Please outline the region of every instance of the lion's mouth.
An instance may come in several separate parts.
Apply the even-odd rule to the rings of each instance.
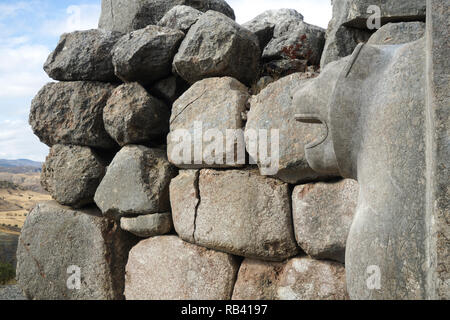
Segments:
[[[321,119],[320,115],[314,114],[296,114],[295,117],[296,121],[303,123],[310,124],[317,124],[323,126],[325,130],[323,134],[316,137],[312,142],[308,143],[305,147],[307,149],[311,149],[316,147],[321,144],[327,139],[329,130],[328,131],[328,126],[325,120]]]

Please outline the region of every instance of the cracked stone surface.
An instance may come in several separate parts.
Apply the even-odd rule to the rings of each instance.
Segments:
[[[239,266],[239,259],[228,254],[211,250],[185,242],[175,236],[162,236],[148,239],[141,242],[132,249],[126,269],[125,294],[127,300],[230,300],[234,285]]]
[[[204,169],[199,174],[194,171],[183,173],[172,182],[171,189],[172,208],[175,230],[183,240],[213,249],[245,257],[273,261],[280,261],[293,256],[299,252],[295,239],[293,231],[289,190],[288,185],[278,180],[261,176],[257,172],[249,170],[241,171],[237,170],[219,171]],[[179,200],[183,200],[183,205],[178,204]]]
[[[21,233],[17,254],[18,259],[17,270],[17,280],[27,298],[33,300],[108,300],[123,299],[125,268],[129,251],[137,242],[135,237],[121,230],[117,223],[102,216],[97,209],[76,210],[61,206],[53,201],[38,204],[29,214]],[[71,266],[79,267],[81,281],[79,290],[69,290],[67,284],[77,284],[69,279],[76,271],[69,271]]]
[[[383,26],[372,35],[368,41],[368,44],[391,45],[398,44],[402,44],[415,41],[425,36],[425,30],[426,26],[424,22],[403,22],[399,23],[389,23]]]
[[[356,209],[358,200],[359,186],[356,180],[346,179],[338,181],[314,183],[296,186],[292,194],[293,210],[293,216],[295,235],[299,246],[310,256],[316,259],[329,259],[345,263],[345,249],[348,236]]]
[[[245,126],[241,115],[246,109],[246,104],[249,98],[248,88],[234,78],[228,77],[208,78],[197,82],[191,87],[178,99],[173,104],[170,122],[170,132],[167,138],[168,159],[173,164],[181,168],[192,169],[214,167],[238,167],[243,165],[235,164],[230,164],[226,157],[234,153],[235,160],[238,154],[236,140],[228,146],[227,141],[227,130],[241,129]],[[213,139],[209,141],[205,136],[210,129],[219,135],[217,139],[223,139],[222,141]],[[196,145],[202,144],[202,150],[197,157]],[[196,124],[201,128],[203,135],[196,134]],[[190,133],[191,141],[185,140],[184,133]],[[216,148],[217,142],[222,143],[223,148]],[[182,138],[180,141],[180,133]]]

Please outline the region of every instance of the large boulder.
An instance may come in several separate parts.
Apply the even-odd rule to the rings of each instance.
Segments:
[[[127,231],[139,237],[145,238],[152,237],[169,233],[172,229],[173,225],[171,215],[170,213],[155,213],[157,214],[152,214],[134,217],[122,217],[120,220],[120,225],[122,229]]]
[[[236,283],[235,284],[232,299],[235,300],[275,300],[277,293],[277,287],[280,273],[283,271],[285,264],[280,262],[271,262],[249,259],[245,259],[242,263],[240,267]]]
[[[306,60],[311,65],[319,65],[325,42],[325,30],[319,27],[308,24],[300,20],[288,20],[275,26],[273,38],[264,49],[262,57],[265,60],[292,59]]]
[[[288,261],[279,277],[276,300],[349,300],[346,288],[345,271],[344,265],[334,262],[314,260],[306,257],[298,257]]]
[[[292,223],[291,209],[288,185],[277,180],[260,176],[257,172],[232,170],[226,171],[217,171],[206,169],[201,171],[197,181],[193,182],[194,174],[183,175],[173,181],[171,187],[171,194],[183,193],[188,201],[183,205],[178,204],[172,207],[175,230],[182,239],[208,248],[246,257],[272,261],[280,261],[298,254],[298,248],[295,242]],[[171,203],[175,203],[179,195],[175,197]],[[196,203],[194,196],[198,199]]]
[[[338,263],[314,260],[306,257],[297,257],[282,263],[268,262],[263,262],[257,260],[245,259],[241,265],[235,285],[232,300],[347,300],[348,296],[346,291],[345,274],[344,266]]]
[[[51,194],[52,198],[59,202],[60,204],[70,206],[75,208],[79,208],[92,203],[96,190],[102,179],[106,171],[104,162],[90,147],[74,146],[54,145],[51,149],[49,154],[42,168],[41,181],[42,186]]]
[[[137,241],[133,236],[123,231],[118,227],[117,223],[102,216],[98,210],[94,209],[79,211],[61,206],[54,202],[46,202],[37,205],[29,214],[21,233],[17,254],[18,259],[17,272],[17,279],[27,298],[35,300],[102,300],[123,299],[125,268],[129,251]]]
[[[174,71],[191,84],[204,78],[228,76],[235,78],[249,86],[258,76],[260,59],[260,50],[258,38],[250,31],[242,27],[233,20],[218,12],[213,11],[209,11],[200,17],[196,23],[191,27],[181,45],[173,61],[173,67]]]
[[[223,0],[135,0],[130,0],[125,2],[121,0],[102,0],[102,9],[99,24],[99,28],[109,30],[118,31],[126,33],[146,27],[148,25],[156,25],[170,9],[178,5],[184,5],[192,7],[203,12],[212,10],[220,12],[235,20],[234,10]]]
[[[247,22],[241,25],[251,31],[258,37],[261,49],[264,49],[273,37],[274,33],[275,27],[288,21],[293,21],[298,22],[303,21],[303,16],[294,9],[280,9],[276,10],[268,10],[260,14],[250,21]]]
[[[35,134],[39,137],[41,141],[49,146],[57,144],[70,144],[102,148],[109,149],[118,146],[105,130],[103,120],[103,110],[115,86],[110,84],[98,82],[61,82],[59,83],[50,83],[42,88],[32,102],[29,120],[31,126]]]
[[[272,174],[286,182],[294,184],[304,181],[309,181],[316,179],[320,176],[310,168],[307,162],[304,147],[322,132],[320,127],[310,124],[300,124],[295,121],[295,115],[299,112],[292,103],[293,96],[302,86],[306,86],[310,81],[318,81],[315,79],[306,80],[303,73],[295,73],[270,84],[257,95],[250,100],[250,110],[247,117],[246,130],[247,137],[250,131],[257,132],[261,130],[278,130],[279,135],[278,170]],[[251,157],[257,161],[263,175],[267,169],[267,165],[263,162],[263,157],[251,150],[251,141],[246,138],[247,149]],[[321,92],[315,92],[310,94],[316,99],[322,99]],[[272,145],[274,142],[271,135],[267,142]],[[325,91],[329,88],[325,85],[318,88]],[[333,75],[337,77],[337,73],[333,71]],[[272,154],[271,157],[276,157],[276,154]],[[330,78],[329,74],[324,78]]]
[[[248,88],[235,79],[228,77],[221,78],[210,78],[197,82],[191,87],[173,104],[170,122],[170,133],[167,139],[169,161],[180,168],[229,167],[235,167],[245,164],[245,154],[242,155],[241,164],[237,158],[239,154],[238,147],[241,143],[243,153],[245,153],[243,141],[242,129],[244,125],[242,114],[246,109],[246,104],[249,98]],[[241,130],[241,136],[233,141],[227,138],[227,130]],[[214,139],[208,138],[208,131],[215,135]],[[230,157],[228,161],[226,156]],[[233,153],[234,157],[230,158]],[[202,132],[198,132],[200,128]]]
[[[116,217],[144,215],[148,214],[166,212],[170,211],[169,194],[169,184],[171,179],[176,175],[176,171],[168,162],[164,151],[159,149],[152,149],[142,146],[130,145],[122,148],[112,161],[107,170],[106,174],[97,190],[94,198],[97,205],[101,210],[104,215],[112,216]]]
[[[418,40],[425,36],[426,23],[420,22],[416,22],[409,22],[393,23],[389,23],[383,26],[376,32],[372,35],[368,41],[368,44],[391,45],[398,44],[402,44]]]
[[[115,70],[115,74],[121,79],[126,82],[138,81],[147,84],[166,77],[171,74],[171,67],[172,61],[184,36],[182,31],[153,25],[149,25],[143,29],[136,30],[124,36],[119,40],[114,48],[113,55],[113,63]]]
[[[141,242],[131,250],[129,260],[126,268],[125,295],[127,300],[230,300],[239,265],[238,260],[231,255],[207,249],[184,242],[176,236],[163,236],[148,239]]]
[[[193,24],[197,22],[198,18],[203,14],[202,12],[189,6],[180,5],[174,7],[167,12],[164,16],[158,23],[157,25],[173,29],[177,29],[182,31],[187,32]]]
[[[128,83],[118,87],[113,91],[111,96],[108,100],[103,112],[103,118],[106,130],[109,134],[119,145],[123,146],[129,144],[145,144],[151,142],[158,142],[169,132],[169,125],[170,109],[161,101],[153,97],[138,83]]]
[[[52,79],[63,81],[76,81],[87,80],[96,81],[115,82],[119,80],[114,73],[114,68],[112,62],[112,49],[116,43],[123,34],[119,32],[114,32],[99,30],[90,30],[86,31],[77,31],[70,33],[66,33],[62,35],[56,48],[49,56],[43,68]]]
[[[345,250],[347,240],[356,210],[358,199],[359,187],[356,181],[349,179],[339,181],[323,183],[323,182],[296,186],[292,194],[293,212],[293,219],[296,238],[299,245],[309,256],[318,259],[330,259],[345,263]]]

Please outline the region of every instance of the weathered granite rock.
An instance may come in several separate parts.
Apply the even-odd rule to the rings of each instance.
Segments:
[[[198,19],[203,13],[200,11],[189,6],[180,5],[174,7],[167,12],[164,16],[158,23],[159,26],[180,30],[186,33],[190,28]]]
[[[425,21],[426,9],[426,0],[380,0],[376,1],[370,0],[343,0],[344,2],[348,2],[348,6],[344,5],[340,5],[339,0],[334,0],[333,5],[342,11],[343,21],[344,25],[363,29],[367,29],[367,20],[373,13],[367,12],[370,5],[377,5],[381,10],[381,24],[383,25],[389,22],[423,21]]]
[[[357,210],[349,235],[346,248],[346,262],[347,284],[351,299],[426,299],[430,292],[430,246],[431,236],[426,206],[428,197],[427,178],[427,159],[425,129],[426,112],[425,107],[425,38],[414,42],[393,46],[365,45],[357,48],[347,64],[342,67],[342,74],[333,89],[329,91],[328,104],[310,105],[303,97],[306,92],[299,93],[293,100],[302,115],[299,119],[316,120],[326,123],[329,133],[325,139],[321,139],[307,151],[307,162],[320,172],[338,171],[345,178],[358,179],[360,190]]]
[[[240,267],[232,298],[234,300],[275,300],[277,294],[277,290],[280,273],[282,272],[285,265],[284,263],[276,262],[268,262],[249,259],[245,259],[242,263]]]
[[[51,194],[52,198],[59,202],[60,204],[70,206],[75,208],[79,208],[92,203],[96,190],[106,172],[104,163],[90,147],[54,145],[51,149],[49,154],[42,168],[41,181],[42,186]]]
[[[210,78],[197,82],[190,88],[173,104],[170,125],[170,132],[167,139],[169,161],[180,168],[229,167],[236,167],[245,163],[245,150],[241,148],[243,152],[237,151],[239,143],[244,148],[242,131],[239,139],[233,141],[227,138],[227,130],[242,129],[244,124],[240,114],[246,110],[246,104],[249,98],[248,88],[235,79],[228,77],[221,78]],[[217,139],[209,140],[208,131],[217,134]],[[237,158],[240,154],[243,160],[240,164]],[[200,126],[203,134],[196,134]],[[231,157],[231,161],[227,161],[227,156]],[[218,144],[222,147],[215,148]],[[198,151],[198,146],[203,148]]]
[[[163,236],[148,239],[141,242],[131,250],[129,260],[126,268],[125,295],[127,300],[230,300],[239,265],[238,260],[231,255],[207,249],[184,242],[176,236]]]
[[[102,9],[99,24],[99,28],[109,30],[119,31],[126,33],[146,27],[148,25],[156,25],[171,8],[180,5],[184,5],[192,7],[203,12],[212,10],[220,12],[235,20],[234,10],[223,0],[173,0],[169,1],[165,0],[131,0],[124,2],[121,0],[102,0]]]
[[[368,44],[390,45],[397,44],[402,44],[415,41],[425,36],[425,29],[426,25],[422,22],[402,22],[400,23],[389,23],[383,26],[369,38]]]
[[[106,131],[104,127],[103,118],[103,109],[115,86],[109,84],[98,82],[62,82],[58,83],[50,83],[43,87],[32,101],[29,122],[35,134],[39,137],[41,141],[49,146],[56,144],[68,144],[79,145],[102,148],[115,148],[116,144]]]
[[[312,65],[319,65],[325,42],[325,30],[319,27],[308,24],[302,21],[289,21],[289,20],[276,26],[274,30],[274,34],[272,39],[263,50],[262,58],[265,60],[294,59],[305,60]]]
[[[186,204],[172,207],[175,230],[183,240],[213,249],[245,257],[273,261],[280,261],[298,254],[298,248],[295,242],[293,230],[288,185],[277,180],[260,176],[257,172],[232,170],[226,171],[217,171],[206,169],[201,171],[197,182],[193,181],[195,173],[183,175],[176,180],[172,186],[173,191],[183,192]],[[175,196],[171,202],[174,203],[181,197]],[[198,199],[196,203],[194,196]]]
[[[122,148],[122,150],[117,154],[108,168],[105,176],[97,190],[94,198],[97,205],[101,210],[104,215],[117,217],[143,215],[164,212],[168,212],[170,208],[169,197],[169,184],[171,179],[176,175],[176,170],[168,163],[164,150],[152,149],[142,146],[130,145]]]
[[[258,75],[260,59],[260,49],[257,37],[252,33],[221,13],[213,11],[209,11],[203,14],[188,32],[179,49],[173,61],[173,70],[184,79],[192,84],[204,78],[228,76],[235,78],[247,85],[251,84],[255,80]]]
[[[183,31],[151,25],[150,25],[142,29],[134,31],[124,36],[119,40],[114,48],[113,55],[113,63],[115,70],[115,74],[121,79],[126,82],[138,81],[145,84],[151,83],[157,80],[165,78],[171,74],[171,67],[172,61],[184,36]]]
[[[311,103],[324,98],[323,93],[327,91],[332,83],[331,79],[336,79],[338,75],[336,68],[332,67],[327,70],[323,70],[326,75],[322,76],[322,80],[314,79],[305,80],[305,74],[297,73],[283,78],[269,85],[257,95],[250,100],[250,109],[246,126],[246,134],[251,130],[257,132],[260,130],[279,130],[279,156],[278,171],[274,175],[287,183],[295,184],[299,182],[310,181],[319,177],[309,166],[306,160],[304,147],[323,131],[320,127],[309,124],[300,124],[295,121],[295,116],[298,110],[292,104],[292,98],[294,93],[298,91],[300,87],[305,86],[304,91],[308,91],[312,86],[308,83],[320,81],[321,85],[317,86],[315,90],[310,92],[310,99]],[[247,150],[253,159],[258,159],[258,164],[263,174],[266,166],[261,160],[263,157],[253,152],[247,138]],[[271,136],[268,141],[272,142]]]
[[[153,97],[138,83],[128,83],[118,87],[113,91],[111,96],[108,100],[103,112],[103,117],[105,128],[109,134],[119,145],[123,146],[129,144],[144,144],[150,142],[160,141],[169,131],[169,127],[170,109],[161,101]]]
[[[316,259],[330,259],[345,263],[345,250],[347,239],[356,209],[358,198],[359,187],[356,181],[349,179],[339,181],[323,183],[315,183],[297,186],[293,192],[293,216],[295,235],[299,246],[310,256]]]
[[[112,49],[116,43],[123,34],[119,32],[113,32],[101,30],[89,30],[87,31],[77,31],[70,33],[66,33],[62,35],[56,48],[49,56],[44,66],[44,69],[50,77],[56,80],[67,81],[73,81],[88,80],[95,81],[116,82],[120,80],[115,76],[112,61]]]
[[[288,21],[297,22],[303,21],[303,16],[294,9],[279,9],[277,10],[268,10],[259,15],[250,21],[243,24],[242,26],[253,32],[258,37],[260,46],[263,50],[273,37],[275,27]]]
[[[140,216],[132,218],[122,217],[120,221],[120,225],[122,229],[127,231],[139,237],[146,238],[167,234],[172,230],[173,226],[171,215],[170,213],[155,213],[157,214],[152,214]]]
[[[348,300],[348,295],[346,290],[345,269],[343,265],[333,262],[315,260],[305,257],[301,257],[292,259],[288,261],[279,277],[276,300]]]
[[[27,298],[35,300],[102,300],[123,299],[125,272],[125,267],[128,257],[128,252],[137,241],[134,237],[121,230],[115,222],[102,217],[99,211],[95,209],[76,211],[67,207],[61,206],[52,201],[39,204],[29,213],[21,234],[17,254],[18,259],[17,272],[17,279]],[[81,277],[77,284],[77,275]],[[80,289],[74,289],[78,283]]]
[[[429,183],[429,196],[427,203],[427,223],[432,226],[431,235],[432,250],[430,260],[432,264],[431,281],[431,287],[428,294],[428,298],[450,300],[450,204],[450,190],[448,186],[450,171],[448,164],[450,160],[450,136],[449,132],[450,114],[449,106],[450,98],[448,71],[450,67],[449,62],[450,50],[448,21],[450,21],[450,8],[446,2],[438,0],[427,0],[427,28],[426,33],[427,41],[426,45],[427,59],[427,112],[429,116],[426,129],[428,141],[428,166],[427,179]]]
[[[188,84],[178,76],[173,75],[166,78],[158,81],[148,90],[151,94],[163,100],[167,103],[171,105],[189,88]]]

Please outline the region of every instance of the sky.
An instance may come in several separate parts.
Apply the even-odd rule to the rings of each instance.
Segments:
[[[87,30],[97,27],[100,14],[101,0],[0,0],[0,159],[28,159],[38,161],[44,161],[48,151],[48,147],[41,143],[33,133],[28,123],[28,115],[32,99],[43,85],[52,81],[43,70],[43,65],[51,51],[55,48],[61,34],[77,30]],[[326,28],[332,13],[331,0],[226,0],[234,10],[239,23],[246,22],[268,9],[294,8],[304,16],[306,22]]]

